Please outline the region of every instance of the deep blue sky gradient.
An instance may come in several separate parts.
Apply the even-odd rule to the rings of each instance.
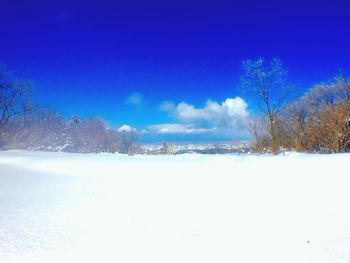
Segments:
[[[201,107],[208,98],[222,102],[226,97],[244,96],[238,88],[241,71],[241,61],[245,59],[280,57],[289,71],[290,80],[301,92],[317,82],[329,80],[341,69],[348,73],[350,68],[350,1],[343,0],[319,1],[218,1],[116,1],[112,2],[94,1],[96,3],[69,1],[29,1],[1,0],[0,11],[1,38],[0,43],[0,62],[15,70],[16,76],[33,80],[36,100],[61,112],[67,117],[76,114],[82,116],[97,115],[107,119],[112,126],[119,126],[126,123],[140,129],[152,124],[172,122],[167,114],[157,109],[162,101],[186,102]],[[144,103],[140,109],[125,103],[126,96],[136,91],[143,95]]]

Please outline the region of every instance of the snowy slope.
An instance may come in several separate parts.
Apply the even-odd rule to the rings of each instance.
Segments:
[[[350,161],[350,154],[324,155],[250,156],[244,155],[209,156],[198,155],[166,156],[87,155],[58,153],[37,153],[20,151],[0,152],[0,262],[149,262],[153,263],[260,262],[299,262],[350,262],[350,175],[348,168]]]

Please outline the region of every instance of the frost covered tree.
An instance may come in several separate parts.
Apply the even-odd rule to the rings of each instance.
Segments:
[[[136,131],[131,129],[132,130],[122,130],[118,131],[119,151],[121,153],[127,153],[131,155],[132,155],[136,153],[136,150],[135,143],[139,136],[137,132]]]
[[[85,119],[80,120],[77,116],[73,116],[69,121],[65,123],[65,126],[63,130],[65,144],[62,150],[68,152],[91,153],[96,153],[105,152],[112,153],[119,152],[121,143],[118,135],[116,131],[108,128],[104,120],[100,118],[96,117],[92,117]]]
[[[324,152],[344,152],[350,150],[350,90],[349,79],[343,77],[337,77],[332,83],[322,83],[317,85],[304,94],[301,98],[289,105],[284,117],[289,129],[291,137],[294,143],[294,149],[301,151]]]
[[[62,145],[65,145],[67,133],[64,133],[64,118],[58,114],[46,108],[36,107],[30,115],[26,117],[24,122],[20,119],[16,119],[10,123],[8,131],[10,134],[7,147],[11,149],[20,149],[56,151],[62,150]]]
[[[96,117],[80,120],[77,116],[73,116],[71,120],[66,121],[63,116],[47,108],[36,105],[34,106],[29,96],[29,91],[30,83],[22,81],[15,81],[3,65],[0,64],[0,149],[20,149],[50,151],[62,151],[67,152],[90,153],[108,152],[111,153],[120,152],[127,153],[131,151],[135,153],[142,151],[134,144],[139,135],[135,131],[123,132],[108,128],[104,120]]]
[[[170,144],[166,141],[165,142],[164,141],[162,145],[161,152],[162,154],[166,154],[168,155],[172,153],[172,148]]]
[[[281,124],[279,118],[279,114],[286,105],[288,100],[291,89],[287,83],[287,73],[282,64],[281,60],[274,58],[268,63],[262,58],[255,60],[247,60],[243,61],[242,65],[244,72],[244,74],[241,79],[241,83],[243,88],[247,93],[251,94],[259,106],[263,114],[263,119],[266,123],[267,130],[271,140],[272,153],[276,153],[279,146],[278,137],[280,133]]]

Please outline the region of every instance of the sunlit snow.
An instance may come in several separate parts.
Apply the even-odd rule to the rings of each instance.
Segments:
[[[270,263],[337,262],[350,262],[350,175],[349,171],[350,154],[322,155],[289,154],[278,156],[218,155],[139,156],[51,153],[40,153],[20,151],[0,152],[0,262],[116,262],[185,263],[266,262]]]

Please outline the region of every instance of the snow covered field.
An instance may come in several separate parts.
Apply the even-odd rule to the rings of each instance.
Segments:
[[[21,151],[0,152],[0,262],[115,262],[186,263],[265,262],[272,263],[291,262],[295,263],[312,262],[350,262],[350,154],[324,155],[251,156],[241,155],[211,156],[198,155],[158,156],[89,155],[57,153],[37,153]]]

